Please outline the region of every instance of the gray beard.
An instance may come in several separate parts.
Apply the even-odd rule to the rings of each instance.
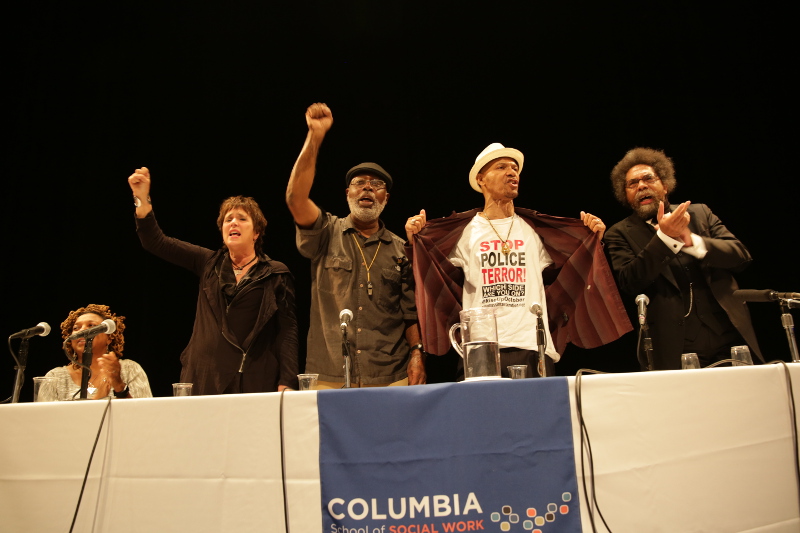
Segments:
[[[661,199],[651,191],[647,190],[642,192],[642,194],[648,191],[653,199],[653,203],[644,206],[640,205],[637,207],[631,206],[635,213],[644,220],[648,220],[657,217],[659,201],[664,201],[665,211],[669,211],[669,202],[665,194]]]
[[[642,206],[641,205],[633,209],[638,216],[644,220],[648,220],[657,216],[658,210],[658,203],[656,202],[651,204]]]
[[[385,208],[386,202],[381,203],[376,200],[372,207],[366,208],[359,206],[357,198],[348,198],[348,202],[350,209],[351,215],[361,221],[366,222],[372,222],[378,219],[384,208]]]

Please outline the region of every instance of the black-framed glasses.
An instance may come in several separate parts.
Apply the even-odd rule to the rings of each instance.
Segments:
[[[631,190],[637,188],[640,182],[644,182],[648,187],[660,179],[660,178],[654,175],[647,175],[642,178],[636,178],[626,181],[626,188]]]
[[[376,189],[381,189],[386,188],[386,184],[384,180],[378,179],[354,178],[350,183],[350,185],[358,188],[363,187],[368,183],[371,186]]]

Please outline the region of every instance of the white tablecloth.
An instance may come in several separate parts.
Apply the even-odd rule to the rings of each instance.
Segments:
[[[597,501],[608,524],[615,532],[800,532],[800,513],[786,380],[782,365],[760,367],[584,376],[581,382],[583,412],[592,446]],[[112,401],[96,450],[74,531],[112,532],[173,531],[212,532],[286,531],[281,438],[283,432],[288,519],[291,533],[321,531],[317,392],[292,392],[267,394]],[[85,471],[107,402],[92,401],[0,405],[0,531],[45,533],[69,531]],[[577,379],[569,377],[578,480],[581,484],[580,437],[574,394]],[[487,391],[487,401],[503,401],[501,382]],[[583,531],[592,531],[586,501],[581,501]],[[800,365],[789,365],[794,384],[800,396]],[[409,387],[408,394],[424,394],[424,387]],[[597,516],[598,531],[605,531]]]

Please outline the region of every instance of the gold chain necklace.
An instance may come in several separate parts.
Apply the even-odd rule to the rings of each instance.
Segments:
[[[363,263],[366,269],[368,282],[367,286],[367,290],[368,296],[372,296],[373,292],[373,286],[371,282],[370,273],[370,269],[374,263],[376,259],[382,243],[380,240],[374,256],[372,260],[368,266],[366,263],[366,259],[363,250],[360,245],[356,236],[355,233],[350,233],[361,255],[364,262]]]
[[[515,215],[512,214],[512,219],[506,239],[504,241],[493,225],[488,217],[484,212],[480,214],[489,222],[490,226],[493,230],[500,240],[502,244],[501,249],[502,253],[507,256],[510,252],[510,247],[508,243],[513,226]]]

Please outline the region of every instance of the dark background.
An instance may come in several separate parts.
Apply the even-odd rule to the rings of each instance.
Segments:
[[[215,224],[219,203],[229,195],[254,195],[268,218],[265,251],[290,267],[296,277],[301,336],[304,340],[308,321],[310,265],[294,248],[294,226],[283,199],[288,176],[306,135],[304,111],[317,100],[331,106],[335,121],[322,149],[312,198],[326,210],[346,215],[343,174],[358,161],[379,161],[396,179],[383,221],[400,235],[406,218],[424,207],[431,218],[480,206],[483,199],[468,186],[467,174],[476,155],[492,141],[520,149],[526,156],[518,205],[551,214],[577,217],[582,209],[602,217],[609,226],[629,214],[612,196],[608,173],[627,150],[640,145],[663,149],[674,159],[679,186],[670,200],[706,203],[750,249],[755,263],[738,277],[741,287],[800,291],[796,270],[796,133],[796,46],[790,13],[760,2],[714,8],[699,2],[428,2],[346,0],[339,2],[163,2],[125,0],[105,3],[30,2],[7,14],[6,86],[10,89],[5,165],[3,327],[9,334],[45,320],[54,328],[49,337],[31,339],[23,401],[31,396],[30,378],[65,363],[57,331],[69,311],[89,303],[103,303],[127,318],[125,355],[144,365],[155,395],[169,395],[180,371],[179,356],[191,333],[198,285],[194,275],[143,252],[135,234],[129,176],[139,165],[151,168],[153,206],[167,235],[216,249],[222,243]],[[615,372],[636,370],[633,333],[611,345],[590,351],[569,347],[557,367],[559,375],[572,375],[581,367]],[[766,359],[790,359],[777,304],[750,304]],[[451,380],[452,356],[430,361],[431,381]],[[0,383],[11,395],[15,363],[9,354],[0,368]]]

